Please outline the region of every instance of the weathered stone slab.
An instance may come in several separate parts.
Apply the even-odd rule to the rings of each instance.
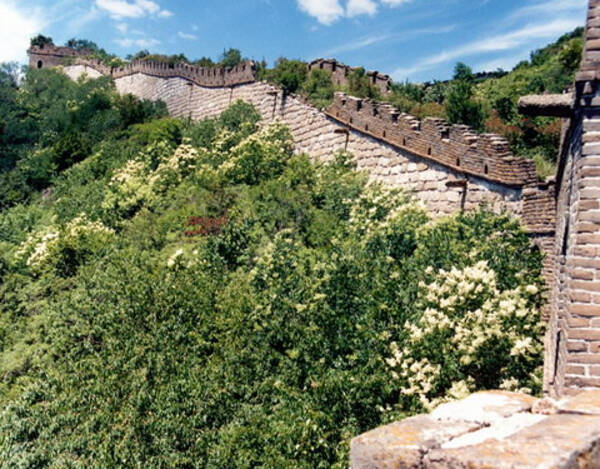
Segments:
[[[428,416],[422,415],[379,428],[356,438],[351,443],[351,469],[400,469],[421,467],[422,459],[427,452],[456,437],[478,429],[482,426],[473,422],[455,421],[442,422]]]
[[[549,400],[541,401],[533,397],[498,391],[473,394],[464,400],[442,405],[431,414],[415,417],[372,431],[353,440],[351,446],[351,469],[399,469],[404,468],[429,469],[600,469],[600,391],[588,391],[557,403]]]
[[[573,397],[561,401],[557,404],[558,412],[561,413],[569,413],[587,415],[598,416],[600,421],[600,390],[598,391],[589,391],[581,393]]]
[[[441,446],[442,449],[453,449],[477,445],[492,440],[502,440],[511,437],[522,430],[529,427],[544,421],[547,417],[539,414],[520,413],[500,420],[491,425],[476,431],[465,434],[449,441]]]
[[[439,406],[431,413],[431,417],[440,420],[448,420],[457,419],[486,425],[490,425],[514,414],[529,411],[538,399],[527,395],[501,391],[491,391],[487,392],[479,392],[471,395],[465,399],[444,404]]]
[[[482,469],[600,469],[600,419],[592,416],[568,415],[555,415],[546,417],[540,422],[524,429],[506,438],[491,438],[479,444],[454,448],[431,450],[425,457],[423,467],[429,469],[447,469],[451,468]]]

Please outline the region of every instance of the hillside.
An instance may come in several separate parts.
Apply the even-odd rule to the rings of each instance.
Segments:
[[[541,258],[516,220],[482,211],[434,221],[403,192],[367,183],[365,174],[354,171],[350,154],[336,153],[328,164],[313,164],[306,155],[294,155],[289,131],[282,124],[262,125],[256,110],[246,103],[237,102],[218,118],[197,122],[167,118],[163,106],[116,94],[108,79],[73,82],[56,70],[30,70],[19,87],[10,69],[1,73],[2,108],[0,212],[0,459],[6,468],[346,468],[349,439],[368,429],[478,389],[499,388],[540,392],[542,332],[539,316],[542,299]]]

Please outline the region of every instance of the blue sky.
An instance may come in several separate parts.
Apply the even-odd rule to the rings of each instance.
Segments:
[[[24,60],[29,38],[39,32],[52,36],[57,44],[73,37],[93,40],[108,51],[124,56],[144,48],[160,53],[185,53],[190,59],[205,56],[217,58],[225,48],[234,47],[241,49],[245,56],[258,60],[265,59],[271,63],[280,56],[310,60],[320,57],[334,57],[345,63],[387,73],[397,80],[423,81],[450,77],[456,61],[464,61],[477,70],[508,69],[529,56],[529,52],[544,45],[576,27],[584,24],[587,0],[0,0],[0,61]]]

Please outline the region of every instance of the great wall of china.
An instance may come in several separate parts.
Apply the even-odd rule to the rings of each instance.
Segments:
[[[520,218],[532,239],[546,255],[545,272],[551,286],[543,389],[548,397],[566,397],[561,401],[540,401],[528,396],[497,392],[476,394],[464,401],[443,406],[431,415],[415,417],[365,434],[352,441],[351,462],[352,469],[536,467],[600,469],[600,279],[600,0],[590,0],[583,61],[572,94],[524,98],[521,107],[525,113],[563,117],[563,132],[556,180],[539,181],[532,162],[512,156],[505,138],[489,134],[478,135],[469,128],[430,118],[420,121],[411,116],[399,113],[391,106],[338,93],[329,109],[319,110],[300,97],[285,94],[278,87],[256,80],[256,66],[250,61],[233,69],[201,68],[185,64],[173,65],[138,61],[114,70],[63,48],[30,49],[30,66],[38,68],[61,66],[71,78],[111,76],[119,92],[133,94],[141,98],[164,101],[173,116],[198,119],[217,115],[238,99],[254,104],[266,122],[278,120],[288,125],[295,139],[296,151],[307,153],[316,160],[326,160],[339,149],[354,154],[358,168],[369,172],[370,178],[411,191],[433,214],[442,215],[486,205],[496,211],[506,211]],[[336,84],[342,84],[351,69],[330,59],[313,61],[308,67],[329,70]],[[389,86],[389,76],[368,72],[373,84],[385,92]]]
[[[498,212],[507,211],[522,218],[524,225],[539,248],[546,253],[546,275],[551,275],[555,218],[553,182],[538,181],[532,161],[514,157],[505,138],[490,134],[478,135],[466,126],[448,125],[441,119],[425,119],[421,122],[412,116],[397,113],[391,106],[336,93],[334,103],[322,112],[298,96],[286,95],[276,86],[257,80],[255,63],[248,62],[232,69],[205,68],[184,64],[171,65],[137,60],[122,68],[111,69],[99,62],[76,56],[62,48],[30,49],[30,66],[38,68],[60,66],[74,79],[85,73],[90,77],[112,76],[119,92],[132,94],[145,99],[164,101],[172,116],[200,119],[217,115],[238,99],[254,104],[266,122],[278,120],[288,125],[294,137],[297,152],[307,153],[317,160],[327,160],[338,150],[346,150],[355,156],[359,170],[366,170],[372,178],[411,191],[433,214],[447,214],[484,205]],[[332,60],[317,60],[309,66],[331,71],[335,80],[341,84],[351,69]],[[389,77],[368,71],[367,75],[383,90],[389,86]]]

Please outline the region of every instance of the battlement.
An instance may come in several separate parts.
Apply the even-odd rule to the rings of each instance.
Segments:
[[[51,45],[46,45],[42,46],[33,46],[27,51],[29,58],[29,66],[32,68],[38,68],[38,69],[58,66],[63,64],[66,58],[75,58],[87,55],[90,51],[80,51],[67,47],[62,47]]]
[[[357,67],[351,67],[341,63],[334,59],[325,59],[321,58],[313,61],[308,65],[310,71],[319,69],[328,71],[332,74],[332,78],[335,85],[340,86],[344,86],[348,84],[348,75]],[[374,71],[367,71],[366,74],[373,85],[378,88],[380,92],[385,93],[389,92],[393,81],[390,76]]]
[[[64,65],[66,60],[72,61],[71,65],[80,65],[92,68],[103,75],[118,79],[138,73],[142,73],[147,75],[166,78],[179,77],[186,79],[200,86],[209,87],[226,87],[255,82],[257,78],[257,68],[255,62],[247,61],[233,68],[217,67],[199,67],[191,64],[183,63],[174,64],[161,62],[138,60],[132,62],[122,67],[112,68],[95,59],[89,59],[89,51],[77,51],[67,47],[46,46],[44,47],[33,47],[28,50],[30,61],[30,67],[39,68],[54,67]]]
[[[600,0],[589,0],[584,47],[584,51],[579,73],[577,75],[577,81],[587,81],[600,79]]]
[[[333,104],[325,111],[330,117],[343,123],[349,127],[424,158],[465,173],[510,186],[520,186],[535,183],[537,179],[534,161],[515,157],[510,150],[508,141],[499,135],[491,134],[476,134],[474,130],[464,125],[449,125],[445,120],[437,118],[426,118],[421,121],[410,115],[397,112],[392,105],[354,97],[341,93],[336,93]]]
[[[249,61],[243,63],[233,68],[215,67],[200,67],[185,63],[170,64],[166,63],[146,61],[135,61],[123,67],[116,68],[111,70],[111,76],[116,79],[139,73],[159,77],[179,77],[184,78],[200,86],[209,87],[227,87],[255,82],[257,78],[257,68],[255,62]]]

